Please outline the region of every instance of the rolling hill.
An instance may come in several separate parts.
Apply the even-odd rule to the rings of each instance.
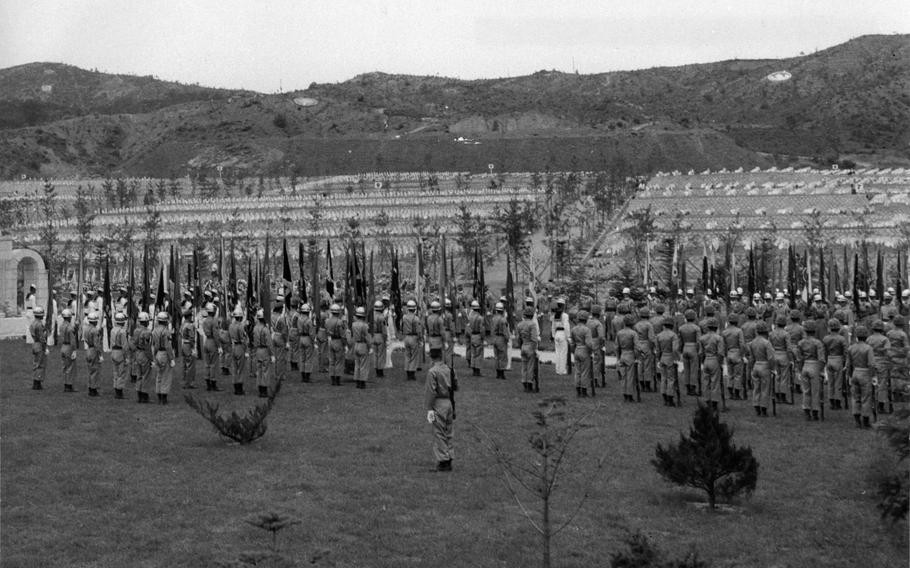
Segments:
[[[677,169],[785,164],[825,164],[845,159],[878,165],[910,165],[910,35],[864,36],[819,52],[782,60],[735,60],[696,65],[584,75],[544,71],[521,77],[475,80],[369,73],[335,84],[311,84],[307,89],[279,95],[221,90],[163,82],[153,78],[103,74],[56,64],[34,63],[0,71],[0,175],[172,175],[184,174],[188,168],[222,165],[245,175],[294,171],[300,175],[320,175],[375,170],[484,170],[490,162],[499,170],[612,169],[630,173]]]

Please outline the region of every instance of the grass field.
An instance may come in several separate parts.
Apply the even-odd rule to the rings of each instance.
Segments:
[[[265,437],[250,446],[228,445],[184,403],[178,386],[166,407],[113,400],[107,357],[101,399],[86,397],[84,362],[80,357],[78,394],[63,393],[58,352],[52,351],[46,391],[30,391],[30,351],[22,341],[0,341],[0,525],[3,566],[239,566],[242,554],[270,549],[271,535],[244,522],[254,514],[275,511],[302,521],[278,534],[278,547],[290,566],[534,566],[539,560],[538,540],[504,486],[496,463],[475,439],[469,424],[478,425],[517,453],[525,452],[535,404],[543,395],[575,395],[569,380],[543,365],[541,395],[521,393],[516,366],[506,382],[492,379],[492,361],[487,361],[486,377],[477,379],[462,372],[456,427],[456,457],[453,473],[432,473],[431,433],[422,406],[422,381],[407,383],[397,370],[360,392],[348,379],[339,389],[321,375],[311,385],[289,380],[279,396]],[[589,499],[572,524],[553,541],[554,566],[606,566],[630,531],[641,530],[672,558],[694,548],[714,566],[845,566],[887,567],[907,565],[907,524],[891,527],[879,521],[868,471],[883,447],[876,433],[854,429],[846,412],[829,411],[826,423],[804,423],[797,407],[782,408],[778,418],[757,419],[745,403],[736,401],[722,418],[735,426],[735,442],[752,447],[760,464],[757,491],[731,512],[711,514],[689,504],[703,496],[663,483],[650,464],[656,442],[674,441],[688,426],[696,399],[685,399],[683,409],[663,408],[657,395],[644,393],[642,405],[622,404],[617,386],[611,384],[594,399],[570,400],[571,413],[604,404],[579,436],[555,501],[557,518],[571,510],[584,489],[588,466],[600,455],[609,455],[604,468],[593,473]],[[254,398],[209,393],[231,407],[253,404]]]

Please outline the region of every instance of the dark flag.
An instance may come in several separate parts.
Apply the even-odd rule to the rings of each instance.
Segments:
[[[298,258],[299,280],[298,289],[299,287],[299,298],[300,306],[308,302],[308,298],[306,288],[305,269],[304,262],[305,254],[303,242],[299,240],[298,245]]]
[[[754,305],[753,295],[757,288],[756,283],[755,265],[754,256],[754,247],[750,245],[749,258],[749,270],[747,282],[747,292],[749,305]]]
[[[335,283],[333,267],[333,263],[331,249],[330,240],[327,240],[326,257],[326,261],[328,274],[325,283],[325,289],[330,297],[330,302],[334,299],[335,291]]]
[[[858,268],[859,260],[859,256],[856,252],[854,255],[853,280],[853,293],[854,313],[859,315],[859,294],[858,294],[860,287],[860,276]]]
[[[181,289],[179,283],[179,268],[180,258],[179,249],[175,250],[172,245],[171,250],[174,270],[172,271],[173,279],[170,293],[171,319],[175,333],[172,336],[172,342],[175,353],[178,352],[179,344],[179,333],[176,332],[180,328],[182,316],[180,305],[181,293]]]
[[[850,266],[848,254],[846,244],[843,248],[843,277],[841,281],[841,287],[837,288],[842,293],[846,291],[851,282],[850,273]]]
[[[102,314],[105,319],[105,326],[109,338],[113,322],[112,323],[113,312],[112,307],[111,286],[109,264],[109,252],[105,257],[104,277],[102,295],[103,310]]]
[[[391,283],[390,281],[390,304],[394,307],[395,313],[395,323],[396,329],[400,329],[400,324],[402,315],[402,300],[400,286],[400,278],[398,256],[397,249],[393,249],[392,254]]]
[[[160,311],[164,309],[164,297],[165,291],[163,263],[159,267],[159,277],[155,301],[155,310],[156,312]]]
[[[374,258],[374,253],[371,247],[369,264],[368,285],[368,289],[369,303],[375,302],[376,299],[375,292]],[[365,306],[372,320],[373,311],[370,305]]]
[[[507,318],[510,328],[514,326],[514,312],[515,308],[514,289],[514,283],[511,269],[510,256],[507,250],[506,282],[506,308]]]
[[[835,302],[837,292],[840,288],[840,279],[836,259],[836,255],[832,254],[832,264],[829,270],[829,275],[827,283],[828,285],[828,302],[831,303]]]
[[[860,290],[867,292],[871,289],[871,271],[869,263],[868,246],[863,242],[862,253],[863,269],[860,278]]]
[[[483,255],[481,252],[479,255],[479,281],[480,295],[478,299],[481,305],[482,315],[486,315],[488,313],[488,309],[486,299],[486,292],[485,275]]]
[[[283,285],[285,289],[284,302],[286,310],[290,310],[293,291],[293,280],[286,238],[283,238],[283,250],[282,273]]]
[[[708,256],[703,256],[702,271],[702,284],[703,292],[706,296],[710,288],[709,283],[710,273],[708,260]]]
[[[267,232],[265,243],[265,251],[262,266],[262,271],[259,284],[259,298],[260,304],[266,315],[266,325],[270,327],[271,321],[269,314],[271,310],[271,270],[270,247],[270,238]]]
[[[199,273],[199,261],[198,250],[194,247],[193,251],[191,272],[188,273],[187,287],[191,290],[193,297],[194,314],[202,302],[203,294],[200,284]],[[178,300],[175,296],[175,301],[179,301]]]
[[[787,285],[790,298],[789,300],[790,308],[794,309],[796,305],[796,296],[798,283],[797,264],[792,245],[788,246],[788,262]]]
[[[480,302],[483,295],[480,289],[479,270],[479,248],[475,248],[473,271],[473,288],[472,292],[474,299]]]
[[[150,288],[149,269],[148,262],[148,246],[143,246],[142,273],[142,288],[141,311],[149,311],[150,293],[151,293]]]
[[[360,260],[358,261],[357,247],[355,243],[352,247],[352,269],[354,280],[354,302],[355,306],[365,306],[366,298],[366,284],[364,274],[366,261],[362,254]]]
[[[825,263],[825,258],[824,249],[820,247],[819,252],[819,290],[823,301],[828,301],[828,294],[826,286]]]
[[[321,292],[318,285],[319,280],[318,275],[318,263],[319,257],[318,242],[313,240],[310,260],[311,262],[311,307],[315,325],[318,330],[321,320]]]
[[[882,251],[880,249],[877,251],[876,274],[876,297],[879,302],[882,302],[884,295],[885,288],[884,273],[884,259]]]
[[[353,263],[356,258],[356,251],[352,242],[345,250],[345,270],[344,293],[344,300],[347,316],[347,323],[350,329],[353,320],[354,302],[354,276]]]
[[[247,313],[246,330],[247,334],[251,342],[255,319],[256,309],[255,284],[253,280],[252,261],[251,257],[248,257],[248,268],[246,294],[246,309]]]
[[[131,253],[129,263],[129,277],[127,291],[128,302],[127,306],[128,328],[131,334],[135,324],[136,319],[138,315],[134,298],[135,288],[134,254]]]
[[[236,264],[235,257],[234,242],[231,238],[230,245],[230,267],[227,291],[228,298],[226,299],[227,303],[226,311],[232,311],[237,305],[239,301],[237,287]]]
[[[902,256],[901,251],[898,251],[897,258],[897,273],[895,287],[897,300],[899,309],[899,313],[903,313],[903,301],[902,297],[903,283],[903,272],[901,256]]]
[[[684,255],[684,248],[680,247],[679,265],[679,277],[680,287],[684,295],[688,288],[687,281],[686,265],[686,261]]]

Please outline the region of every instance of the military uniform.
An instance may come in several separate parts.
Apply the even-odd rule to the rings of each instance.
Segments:
[[[84,340],[87,346],[85,354],[88,371],[88,382],[89,396],[98,396],[98,389],[100,385],[100,367],[103,359],[102,354],[102,334],[100,328],[95,324],[90,323],[84,334]]]
[[[600,319],[600,311],[598,306],[592,307],[592,314],[587,323],[591,333],[592,349],[591,347],[592,375],[595,382],[600,381],[601,387],[605,387],[605,374],[604,345],[606,334],[604,323]]]
[[[453,437],[454,431],[454,410],[451,400],[451,394],[453,387],[451,380],[451,370],[442,360],[433,360],[432,364],[426,375],[425,400],[425,407],[428,412],[428,417],[433,427],[434,434],[433,455],[437,462],[437,471],[450,471],[454,453]]]
[[[213,390],[213,384],[216,380],[216,367],[219,363],[219,352],[223,350],[220,348],[217,333],[217,326],[214,315],[210,314],[202,320],[202,332],[204,336],[203,351],[206,373],[205,378],[207,390]]]
[[[273,350],[273,343],[271,335],[267,326],[263,320],[259,320],[254,327],[252,339],[252,346],[255,350],[255,375],[259,398],[267,398],[269,393],[269,389],[271,378],[270,367],[271,363],[275,361]]]
[[[636,359],[640,365],[641,375],[639,378],[643,388],[648,391],[653,391],[654,387],[653,383],[655,375],[654,341],[655,335],[653,328],[648,320],[643,319],[634,324],[633,329],[637,335],[636,344]]]
[[[76,351],[78,347],[78,339],[75,324],[69,319],[64,319],[64,322],[59,326],[60,351],[62,362],[62,371],[64,387],[65,392],[73,392],[73,376],[75,368]]]
[[[288,351],[288,358],[291,372],[300,370],[301,349],[300,334],[300,326],[299,322],[301,315],[295,310],[290,312],[290,316],[286,318],[288,325],[287,331]]]
[[[873,397],[874,385],[873,381],[876,371],[876,364],[873,348],[865,342],[868,333],[862,325],[856,329],[858,341],[847,349],[846,361],[847,371],[850,376],[852,403],[852,410],[857,426],[869,427],[874,402]]]
[[[673,332],[673,321],[665,321],[663,330],[657,334],[655,339],[659,356],[659,362],[661,370],[661,381],[660,390],[666,406],[675,406],[674,398],[678,393],[677,362],[680,357],[680,342],[677,334]]]
[[[111,358],[113,365],[113,386],[116,398],[123,398],[123,390],[126,385],[128,368],[127,361],[127,356],[130,349],[128,333],[123,325],[117,324],[114,327],[110,335],[111,351]]]
[[[370,332],[373,354],[373,366],[377,377],[383,377],[386,360],[386,356],[388,340],[388,328],[386,319],[381,306],[374,310],[372,322],[370,324]]]
[[[818,420],[822,395],[822,365],[827,360],[823,344],[812,334],[808,334],[797,344],[798,356],[798,362],[801,369],[800,374],[802,397],[802,407],[808,419]]]
[[[765,325],[763,321],[759,329],[763,331],[747,344],[748,357],[752,363],[752,403],[758,416],[767,416],[767,411],[770,401],[774,373],[778,370],[776,350],[767,337]]]
[[[832,409],[841,409],[841,400],[842,394],[846,388],[845,367],[845,354],[849,344],[847,340],[839,331],[839,323],[834,318],[829,324],[830,333],[823,339],[823,344],[826,355],[825,371],[826,375],[826,395]]]
[[[884,333],[882,322],[877,320],[872,325],[873,332],[865,342],[872,348],[875,359],[876,375],[878,385],[876,391],[876,402],[878,405],[878,411],[883,412],[888,401],[889,396],[890,376],[891,367],[889,359],[890,343]]]
[[[185,389],[195,389],[196,365],[196,338],[197,334],[196,329],[193,323],[189,318],[185,318],[180,328],[179,332],[183,370],[183,378],[182,387]]]
[[[525,392],[534,392],[534,387],[536,366],[537,350],[540,339],[540,334],[538,326],[531,317],[527,317],[516,325],[516,335],[522,360],[521,380],[524,386]]]
[[[627,314],[625,319],[630,324],[627,328],[624,321],[624,327],[618,330],[616,336],[617,360],[617,365],[620,379],[622,383],[623,396],[625,400],[631,402],[636,400],[636,396],[638,392],[638,379],[636,369],[637,366],[635,354],[635,346],[637,338],[636,332],[631,328],[632,318],[631,314]]]
[[[233,386],[235,395],[244,395],[244,374],[246,363],[248,358],[247,345],[249,341],[243,319],[235,317],[231,322],[228,329],[228,333],[230,344],[231,370]]]
[[[333,385],[338,386],[341,384],[341,377],[344,371],[345,359],[345,342],[347,339],[347,327],[343,319],[339,317],[338,313],[333,311],[330,316],[325,325],[329,343],[329,359],[328,363],[329,369],[329,373]]]
[[[171,333],[166,323],[159,321],[151,333],[151,342],[152,348],[155,353],[155,368],[156,372],[155,381],[155,391],[158,396],[159,404],[167,404],[167,395],[169,394],[172,384],[172,368],[174,365],[175,354],[173,348],[171,338]]]
[[[491,321],[491,331],[494,355],[496,363],[497,378],[501,379],[505,379],[505,371],[508,367],[509,357],[508,353],[510,333],[509,325],[506,316],[499,310],[493,317]]]
[[[470,344],[467,350],[467,362],[472,367],[474,376],[480,376],[480,368],[483,358],[483,338],[485,331],[484,320],[478,308],[471,310],[468,316],[468,329],[470,336]]]
[[[678,333],[682,347],[683,372],[685,385],[687,390],[687,394],[691,395],[695,394],[698,387],[699,381],[698,375],[700,370],[698,344],[699,344],[700,328],[694,321],[695,313],[690,311],[686,317],[687,321],[679,327]]]
[[[699,340],[700,344],[700,352],[702,359],[704,386],[703,394],[712,407],[716,407],[721,395],[720,391],[723,373],[722,364],[725,354],[724,341],[716,331],[716,320],[714,320],[715,328],[710,327],[710,321],[707,326],[708,332],[702,335]]]
[[[284,380],[288,367],[288,356],[289,326],[287,318],[283,312],[283,308],[276,308],[272,313],[271,317],[272,325],[272,352],[275,358],[273,377],[274,381],[279,381]],[[344,358],[344,350],[342,346],[342,350],[341,363],[343,372]],[[340,380],[341,371],[337,374]]]
[[[43,318],[40,314],[31,322],[29,329],[29,335],[32,341],[33,367],[33,390],[39,390],[43,389],[43,382],[46,377],[47,354],[48,348],[47,346],[48,336]]]
[[[790,385],[793,378],[792,374],[793,370],[791,363],[791,359],[793,350],[791,343],[790,334],[786,330],[784,326],[779,324],[784,320],[778,319],[778,325],[770,333],[768,339],[774,349],[775,357],[775,366],[777,370],[777,384],[773,386],[774,395],[779,402],[786,402],[787,394],[790,390]]]
[[[300,366],[302,381],[309,382],[312,374],[316,368],[317,357],[316,348],[316,323],[309,313],[304,312],[297,320],[298,335],[300,344]]]
[[[135,387],[136,389],[138,402],[145,403],[149,401],[148,394],[152,387],[150,381],[152,360],[153,356],[151,340],[152,336],[151,331],[147,326],[140,323],[134,329],[131,345],[133,362],[134,360],[137,375]]]
[[[732,315],[728,325],[721,334],[724,344],[728,372],[726,388],[733,400],[739,400],[742,393],[742,398],[746,398],[746,386],[743,381],[744,365],[744,356],[743,351],[746,344],[743,331],[737,324],[739,315]]]
[[[592,386],[592,395],[594,391],[594,387],[592,374],[591,353],[593,345],[591,337],[591,331],[587,324],[587,314],[583,311],[578,317],[578,323],[571,328],[569,344],[573,350],[574,364],[575,385],[577,396],[582,397],[588,396],[588,385]]]
[[[352,324],[351,329],[351,337],[350,341],[353,352],[355,365],[354,370],[354,379],[357,388],[361,389],[365,388],[366,383],[370,378],[371,367],[370,360],[371,351],[370,346],[370,331],[369,326],[364,319],[363,315],[358,315]],[[361,308],[357,308],[359,313],[363,313]]]
[[[405,369],[408,380],[416,380],[416,373],[420,358],[418,337],[421,333],[421,323],[418,317],[414,311],[410,310],[402,317],[401,326],[404,337],[405,355]]]
[[[890,367],[891,388],[896,391],[900,386],[902,381],[910,380],[910,376],[908,376],[908,350],[910,350],[910,338],[907,333],[905,328],[903,316],[895,316],[895,328],[888,332],[886,336],[889,342],[889,347],[888,356]]]

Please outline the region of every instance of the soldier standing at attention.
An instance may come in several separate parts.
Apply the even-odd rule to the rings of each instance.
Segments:
[[[885,413],[888,401],[890,384],[890,364],[888,355],[890,350],[890,343],[888,339],[884,334],[884,324],[881,320],[877,319],[872,322],[872,334],[866,339],[866,344],[872,348],[875,359],[877,384],[876,393],[876,401],[878,413]]]
[[[61,347],[62,371],[64,387],[64,392],[74,392],[73,383],[73,376],[78,345],[78,339],[75,325],[72,321],[73,315],[73,311],[68,308],[63,310],[62,315],[64,321],[59,328],[59,332]]]
[[[746,320],[741,326],[743,337],[743,353],[746,354],[745,346],[752,342],[757,335],[757,324],[760,319],[758,309],[751,306],[745,309]],[[751,360],[746,357],[744,363],[744,375],[746,379],[744,383],[743,399],[748,399],[748,394],[747,392],[749,387],[748,383],[751,379]]]
[[[151,341],[152,349],[155,353],[155,367],[156,371],[155,388],[159,405],[164,405],[168,404],[167,397],[170,391],[172,380],[172,370],[175,365],[175,355],[172,344],[170,331],[168,327],[168,316],[166,311],[160,311],[156,316],[157,324],[151,333]],[[192,320],[192,313],[189,311],[189,319]],[[192,327],[192,321],[188,324]]]
[[[606,333],[604,324],[600,318],[602,311],[600,304],[594,304],[591,309],[591,316],[588,321],[588,326],[591,332],[592,348],[591,354],[592,364],[592,376],[595,383],[599,380],[601,387],[605,387],[604,350],[604,344]]]
[[[370,325],[370,330],[373,355],[373,365],[377,379],[378,378],[384,377],[384,369],[386,361],[386,354],[388,338],[388,333],[387,320],[384,314],[385,306],[381,300],[377,300],[374,304],[373,311],[373,319]]]
[[[471,375],[477,377],[481,376],[480,368],[483,358],[483,338],[485,331],[484,321],[479,302],[475,300],[471,302],[471,311],[469,312],[467,326],[470,337],[470,343],[467,351],[468,355],[467,360],[473,371]]]
[[[34,318],[29,327],[29,335],[32,341],[33,367],[33,381],[32,390],[43,390],[43,382],[46,376],[46,370],[47,356],[49,352],[47,345],[47,332],[44,321],[44,310],[40,305],[34,307],[32,311]]]
[[[452,470],[452,460],[454,456],[453,439],[454,410],[452,398],[453,386],[451,382],[451,370],[442,360],[442,350],[430,348],[431,366],[427,373],[425,395],[425,405],[427,412],[427,421],[433,426],[434,434],[434,440],[433,451],[437,464],[435,471],[446,472]]]
[[[825,369],[826,377],[826,395],[829,401],[829,406],[833,409],[842,409],[842,404],[841,394],[845,388],[844,379],[844,358],[849,341],[840,333],[841,324],[837,318],[831,318],[827,325],[830,331],[825,337],[823,341],[824,350],[827,357]]]
[[[523,314],[523,319],[516,327],[516,336],[518,340],[522,359],[522,374],[521,374],[524,392],[535,393],[534,384],[534,377],[537,349],[540,339],[540,335],[538,327],[534,320],[535,312],[534,307],[525,307]]]
[[[634,324],[634,317],[627,313],[624,317],[623,325],[616,333],[617,364],[623,392],[624,400],[628,402],[635,402],[637,390],[636,385],[638,378],[635,372],[636,363],[635,356],[635,347],[637,335],[632,328]]]
[[[748,357],[752,363],[752,379],[753,385],[752,400],[757,416],[767,416],[767,409],[770,403],[773,377],[777,369],[775,350],[768,338],[768,325],[763,321],[759,321],[756,327],[757,337],[747,344]]]
[[[589,314],[584,310],[580,310],[576,317],[578,323],[570,329],[569,344],[574,356],[575,385],[577,397],[584,398],[588,396],[588,385],[593,383],[591,360],[590,354],[592,347],[591,331],[587,324]],[[594,390],[592,384],[592,395]]]
[[[149,398],[148,393],[151,386],[149,380],[151,373],[151,364],[153,356],[151,348],[151,331],[148,327],[150,318],[148,313],[143,311],[138,314],[138,324],[134,330],[131,343],[132,355],[134,361],[137,374],[136,383],[137,403],[149,403]]]
[[[344,370],[345,350],[344,343],[347,333],[346,326],[343,320],[340,316],[341,308],[336,302],[330,306],[330,316],[326,322],[325,327],[329,342],[329,349],[328,353],[329,357],[328,366],[332,386],[341,386],[341,377]]]
[[[739,327],[739,314],[731,313],[728,319],[728,325],[721,334],[724,344],[728,372],[726,389],[731,400],[746,399],[746,387],[743,383],[743,350],[746,344],[743,331]]]
[[[291,309],[289,317],[287,317],[288,328],[287,333],[288,347],[289,345],[288,356],[290,364],[290,372],[299,371],[300,366],[299,363],[301,357],[300,352],[301,347],[300,336],[300,323],[299,302],[297,298],[291,299]]]
[[[187,389],[195,389],[196,361],[196,329],[193,322],[193,314],[191,310],[186,310],[183,312],[184,320],[179,330],[179,334],[181,341],[181,352],[183,363],[183,377],[182,388]]]
[[[699,353],[698,349],[700,333],[700,328],[695,322],[697,316],[694,309],[689,308],[685,311],[684,315],[686,322],[679,327],[678,333],[682,347],[683,372],[687,394],[691,396],[697,394],[698,384],[699,362]]]
[[[664,406],[676,407],[674,399],[678,391],[677,362],[680,357],[680,342],[677,334],[673,332],[674,322],[672,318],[667,318],[662,321],[663,329],[655,338],[660,358],[659,362],[661,369],[661,381],[660,390],[664,400]]]
[[[110,340],[112,353],[111,358],[113,365],[113,385],[116,399],[124,399],[123,390],[126,384],[128,367],[127,362],[127,354],[130,348],[128,334],[125,328],[126,320],[126,315],[122,312],[117,312],[114,317],[114,321],[115,325],[111,333]]]
[[[219,356],[223,351],[217,339],[217,324],[215,318],[215,307],[213,303],[206,304],[206,315],[202,322],[202,331],[204,338],[203,348],[206,371],[206,391],[220,391],[217,382],[215,370],[219,360]]]
[[[270,368],[270,364],[274,363],[276,359],[272,350],[273,342],[266,321],[266,315],[264,310],[260,308],[256,314],[257,322],[254,327],[252,339],[252,345],[256,350],[255,375],[259,398],[268,398],[269,394]]]
[[[792,352],[790,335],[786,330],[786,317],[782,316],[778,316],[776,320],[776,326],[774,330],[770,332],[768,339],[773,347],[775,354],[775,366],[778,372],[777,377],[777,384],[773,385],[774,395],[778,402],[787,403],[787,395],[792,378],[791,374],[792,370],[791,362]]]
[[[273,377],[276,382],[284,379],[288,366],[289,328],[288,321],[284,312],[284,296],[278,295],[275,300],[275,305],[271,313],[273,352],[275,359]],[[342,370],[344,356],[342,347]]]
[[[451,367],[454,367],[454,346],[456,342],[456,335],[455,318],[452,313],[452,302],[447,297],[444,301],[444,309],[442,314],[443,322],[443,336],[445,347],[443,355],[444,362]]]
[[[88,326],[83,337],[86,344],[86,361],[88,369],[88,396],[95,397],[99,396],[98,390],[100,383],[100,366],[103,361],[102,348],[102,336],[101,331],[98,325],[99,316],[97,312],[91,312],[88,317]]]
[[[437,300],[430,303],[430,312],[426,318],[426,327],[427,343],[430,349],[439,349],[444,351],[445,347],[444,332],[444,321],[441,313],[441,305]]]
[[[358,306],[355,310],[354,314],[355,318],[351,328],[351,341],[355,362],[354,377],[356,389],[365,389],[370,375],[370,332],[369,327],[365,320],[366,316],[366,311],[364,307]]]
[[[496,379],[505,379],[505,370],[507,369],[509,354],[508,356],[509,340],[511,334],[506,316],[504,314],[504,306],[502,302],[497,302],[495,306],[495,314],[491,320],[491,331],[493,342],[494,358],[496,362]]]
[[[421,330],[421,322],[416,314],[417,306],[415,300],[409,300],[406,305],[405,309],[406,313],[402,316],[401,324],[401,328],[404,340],[405,354],[404,366],[406,373],[407,380],[416,380],[416,371],[419,364],[418,336]]]
[[[569,317],[565,310],[565,299],[560,297],[556,301],[556,307],[553,317],[551,331],[551,336],[554,343],[555,353],[555,374],[562,375],[568,374],[568,365],[567,361],[568,351],[568,335],[571,328]]]
[[[722,362],[725,356],[723,339],[717,332],[718,324],[717,320],[711,316],[706,322],[707,333],[700,337],[700,352],[702,360],[703,375],[705,382],[704,389],[705,397],[712,408],[717,409],[722,380]]]
[[[232,373],[234,394],[240,396],[244,396],[244,373],[246,361],[249,356],[247,349],[248,338],[246,334],[245,326],[243,322],[244,311],[238,304],[233,313],[233,320],[228,328],[228,332],[230,344],[231,368]]]
[[[826,359],[823,343],[815,337],[815,327],[813,321],[806,321],[804,328],[806,335],[797,345],[799,367],[801,368],[800,375],[802,386],[802,407],[807,420],[813,420],[818,421],[821,401],[823,396],[822,389],[822,366]]]
[[[304,303],[300,307],[301,314],[297,321],[300,346],[300,356],[301,378],[302,382],[310,382],[312,373],[313,373],[317,362],[316,343],[316,327],[315,322],[311,316],[311,309],[308,303]]]
[[[653,383],[655,374],[655,370],[654,366],[655,360],[654,354],[655,348],[654,342],[655,338],[654,330],[649,320],[650,310],[646,307],[642,307],[639,312],[640,320],[634,324],[633,329],[637,333],[636,346],[636,359],[639,363],[642,376],[638,378],[641,384],[641,388],[647,392],[652,392],[656,390]]]
[[[877,381],[874,377],[876,372],[875,357],[872,348],[865,342],[869,335],[868,329],[862,325],[858,325],[855,331],[857,342],[850,346],[847,351],[846,360],[847,372],[850,376],[851,392],[853,406],[852,411],[857,428],[869,428],[873,401],[873,391]]]

